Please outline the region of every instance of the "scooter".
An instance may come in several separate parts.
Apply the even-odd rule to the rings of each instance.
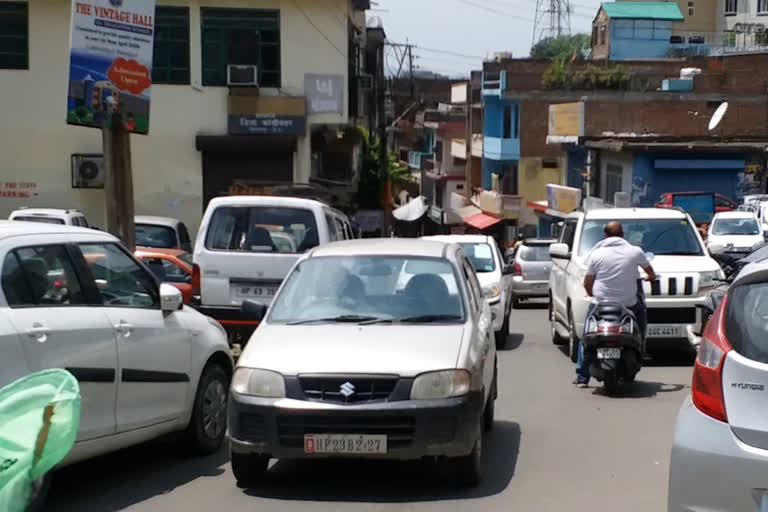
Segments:
[[[639,325],[632,311],[621,304],[604,302],[598,304],[586,320],[584,343],[584,359],[592,376],[602,383],[607,394],[612,395],[616,393],[620,382],[632,382],[642,367],[643,340]]]

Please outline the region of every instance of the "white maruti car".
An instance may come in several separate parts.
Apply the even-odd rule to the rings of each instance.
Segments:
[[[148,268],[137,260],[113,235],[89,229],[40,223],[0,221],[0,387],[35,371],[51,368],[65,368],[78,379],[81,395],[81,420],[76,442],[63,465],[127,447],[172,432],[181,432],[190,449],[204,455],[220,449],[226,430],[226,408],[233,363],[223,328],[218,323],[182,305],[181,292],[168,284],[159,284]]]
[[[737,258],[747,256],[756,248],[763,244],[765,240],[757,218],[754,213],[742,211],[718,212],[710,224],[707,237],[707,248],[711,254],[725,254],[732,255]]]
[[[550,247],[553,264],[550,276],[550,316],[553,342],[557,344],[569,343],[569,351],[572,361],[576,361],[586,313],[591,300],[587,295],[583,285],[587,258],[593,247],[604,238],[604,225],[613,220],[621,221],[626,241],[643,248],[659,278],[652,282],[643,282],[648,310],[648,328],[647,335],[649,342],[674,342],[695,339],[693,333],[698,332],[702,314],[696,306],[704,302],[707,294],[723,276],[720,266],[708,254],[700,235],[689,215],[678,210],[654,208],[607,208],[569,214],[565,220],[558,242]]]

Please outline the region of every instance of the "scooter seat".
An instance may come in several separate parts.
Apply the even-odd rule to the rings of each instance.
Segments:
[[[625,312],[626,308],[622,304],[608,303],[603,303],[597,305],[596,311],[599,317],[618,317],[622,316]]]

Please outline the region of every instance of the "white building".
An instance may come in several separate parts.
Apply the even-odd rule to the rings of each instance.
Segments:
[[[370,76],[365,76],[365,9],[369,8],[369,0],[157,0],[152,94],[149,136],[131,135],[136,213],[180,217],[195,229],[208,199],[220,194],[268,192],[275,185],[309,182],[316,178],[347,187],[353,179],[359,158],[359,139],[343,128],[360,120],[370,109]],[[0,174],[0,217],[21,206],[82,207],[93,224],[102,225],[105,199],[101,189],[73,188],[73,155],[102,153],[101,131],[65,124],[68,91],[70,2],[59,0],[0,1]],[[264,114],[305,116],[304,128],[295,135],[235,135],[228,122],[241,116]],[[226,84],[228,63],[257,65],[260,87],[231,89]],[[305,83],[315,83],[306,74],[316,74],[343,92],[319,103],[327,113],[313,113]]]

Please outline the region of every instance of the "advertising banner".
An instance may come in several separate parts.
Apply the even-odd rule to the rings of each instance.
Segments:
[[[113,112],[121,113],[127,130],[135,133],[147,134],[149,130],[150,99],[154,33],[155,0],[72,0],[70,58],[67,111],[67,123],[99,128],[109,125]]]
[[[335,75],[309,74],[305,75],[305,93],[307,98],[309,114],[332,113],[343,114],[344,110],[344,75]]]

